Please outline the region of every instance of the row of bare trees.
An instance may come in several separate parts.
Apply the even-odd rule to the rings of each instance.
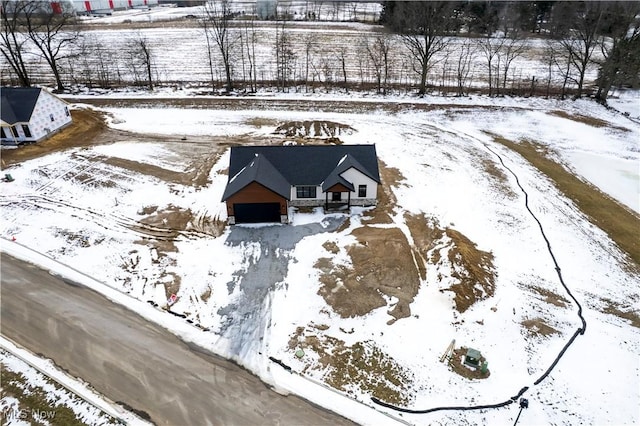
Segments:
[[[437,54],[445,50],[450,37],[462,31],[479,38],[477,45],[486,60],[490,95],[498,93],[502,77],[502,88],[505,88],[509,69],[514,59],[523,54],[525,29],[540,34],[544,32],[549,41],[545,50],[550,68],[554,66],[563,77],[562,96],[566,95],[567,83],[573,83],[576,88],[575,96],[580,97],[584,91],[585,77],[588,67],[594,63],[599,69],[597,99],[605,103],[612,85],[628,84],[637,85],[640,71],[640,2],[634,1],[481,2],[463,2],[441,1],[418,2],[396,1],[386,2],[382,18],[388,29],[399,34],[412,57],[420,78],[418,93],[423,94],[426,90],[426,78]],[[467,49],[458,59],[460,75],[466,74],[465,58],[473,53],[471,49]],[[594,54],[598,49],[601,53],[597,59]]]
[[[55,79],[58,92],[65,89],[60,70],[60,62],[65,59],[64,54],[69,46],[76,42],[79,37],[79,31],[69,30],[69,25],[74,16],[68,9],[59,14],[54,14],[50,2],[38,1],[14,1],[2,0],[0,12],[1,29],[0,34],[1,42],[0,51],[22,85],[28,86],[32,83],[26,64],[26,57],[29,43],[34,46],[49,66]]]
[[[521,73],[514,65],[531,47],[529,35],[535,33],[538,40],[547,40],[538,49],[537,56],[543,55],[547,64],[546,91],[549,96],[553,80],[560,80],[562,97],[571,90],[577,97],[583,93],[587,71],[591,66],[599,69],[597,98],[604,103],[612,87],[638,80],[640,31],[637,17],[640,10],[639,2],[551,2],[542,6],[532,2],[390,2],[385,5],[383,16],[385,26],[357,37],[354,42],[327,46],[314,31],[299,36],[284,16],[277,16],[273,27],[271,54],[266,62],[264,56],[264,32],[259,34],[256,12],[238,16],[229,0],[212,0],[207,2],[198,21],[205,43],[209,84],[212,90],[257,90],[259,84],[275,86],[280,91],[340,88],[346,91],[357,85],[386,94],[393,88],[415,89],[422,95],[435,85],[464,96],[473,87],[488,87],[489,96],[504,94],[523,84]],[[48,66],[60,92],[69,83],[107,88],[131,83],[153,89],[163,78],[155,60],[164,53],[155,50],[154,43],[139,32],[130,37],[125,46],[113,47],[79,31],[71,11],[53,14],[48,1],[3,0],[0,48],[13,78],[21,85],[31,85],[33,74],[28,65],[37,54]],[[531,94],[546,77],[538,75],[528,75]]]

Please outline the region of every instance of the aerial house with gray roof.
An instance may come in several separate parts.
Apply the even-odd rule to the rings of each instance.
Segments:
[[[380,181],[377,156],[374,145],[298,145],[293,146],[240,146],[231,148],[228,182],[223,195],[222,201],[226,202],[229,223],[288,222],[288,207],[321,206],[327,210],[355,206],[371,206],[377,204],[377,192]]]
[[[2,87],[0,91],[0,128],[1,144],[6,145],[15,145],[32,142],[37,142],[55,133],[73,122],[66,102],[45,90],[40,88],[24,88]]]

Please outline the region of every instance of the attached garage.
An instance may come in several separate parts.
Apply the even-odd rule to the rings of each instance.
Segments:
[[[250,162],[231,177],[224,192],[222,201],[226,202],[229,224],[244,223],[262,223],[267,222],[286,223],[288,219],[287,215],[290,186],[287,182],[266,158],[259,156],[254,156]]]
[[[274,222],[281,222],[281,216],[280,212],[281,210],[280,203],[270,203],[233,203],[233,210],[235,214],[235,223],[251,223]]]

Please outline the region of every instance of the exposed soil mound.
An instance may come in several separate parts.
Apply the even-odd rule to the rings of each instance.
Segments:
[[[478,250],[476,244],[459,232],[448,227],[445,232],[452,242],[448,254],[448,258],[452,266],[452,277],[458,280],[458,283],[452,285],[448,290],[453,291],[455,295],[454,300],[457,310],[462,313],[477,301],[493,296],[495,288],[495,270],[493,266],[493,255],[489,252]]]
[[[392,167],[388,167],[382,160],[378,161],[381,180],[381,185],[379,185],[377,195],[378,201],[375,209],[371,210],[368,214],[370,218],[364,221],[366,223],[392,223],[391,215],[393,214],[393,208],[396,206],[397,200],[393,192],[392,187],[398,187],[405,178],[402,174],[399,169]]]
[[[328,121],[293,121],[279,125],[276,129],[274,133],[281,134],[290,137],[297,137],[334,138],[344,134],[350,135],[357,130],[347,125]]]
[[[467,351],[467,347],[462,347],[454,350],[452,356],[449,361],[449,368],[456,373],[468,379],[485,379],[490,376],[490,372],[488,369],[483,374],[481,368],[475,368],[465,365],[464,361]],[[482,356],[479,360],[480,365],[487,360]]]
[[[23,145],[15,149],[2,149],[2,168],[15,163],[35,158],[70,147],[75,147],[92,145],[97,137],[102,134],[109,131],[104,118],[104,114],[88,109],[71,110],[72,124],[51,137],[38,143]]]
[[[411,315],[410,305],[418,291],[420,281],[408,241],[402,232],[396,228],[374,228],[366,226],[354,230],[352,234],[357,238],[359,243],[345,248],[353,266],[334,265],[329,258],[320,258],[314,266],[322,271],[320,279],[322,286],[318,292],[333,309],[343,318],[365,315],[375,309],[387,305],[384,295],[397,298],[397,302],[388,312],[393,318],[388,324]],[[328,250],[336,250],[332,245]]]
[[[523,325],[530,335],[535,336],[547,336],[559,333],[559,331],[554,328],[550,326],[541,318],[534,318],[530,319],[524,320],[520,323]]]
[[[414,251],[416,258],[419,262],[418,268],[422,279],[426,279],[426,266],[430,263],[429,254],[435,247],[438,241],[441,240],[444,234],[444,230],[440,229],[436,221],[428,218],[423,214],[417,215],[405,212],[404,219],[409,229],[415,246]]]
[[[352,394],[353,385],[361,389],[360,390],[388,403],[399,405],[406,405],[410,402],[409,391],[412,380],[410,372],[398,364],[371,341],[358,342],[348,347],[344,341],[328,336],[318,335],[318,326],[308,330],[303,327],[298,327],[295,334],[290,338],[289,347],[292,352],[301,349],[307,353],[302,360],[306,365],[304,371],[310,369],[325,369],[324,381],[329,385],[348,394]]]

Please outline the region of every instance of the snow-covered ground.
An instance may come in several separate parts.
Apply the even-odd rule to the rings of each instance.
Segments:
[[[368,341],[411,373],[408,399],[412,409],[493,404],[507,400],[527,385],[530,404],[518,424],[638,424],[640,332],[623,319],[606,312],[612,304],[632,313],[639,311],[638,277],[624,268],[622,252],[543,176],[520,156],[493,141],[487,131],[516,141],[531,140],[546,146],[557,159],[637,212],[640,124],[591,102],[474,98],[458,100],[425,97],[424,103],[472,104],[476,107],[417,110],[398,108],[398,112],[344,113],[254,110],[106,109],[113,116],[112,127],[146,133],[209,135],[230,137],[272,138],[276,123],[297,120],[327,120],[352,126],[357,132],[339,137],[346,143],[375,143],[380,160],[402,173],[400,184],[392,188],[397,200],[391,224],[375,226],[396,227],[412,242],[404,214],[423,214],[466,235],[479,249],[492,252],[497,273],[495,295],[461,314],[454,311],[452,293],[442,292],[456,280],[442,263],[429,266],[411,307],[411,315],[388,326],[387,305],[362,317],[340,318],[318,294],[320,272],[313,266],[319,258],[332,255],[322,246],[329,241],[339,248],[333,260],[348,265],[347,248],[356,242],[351,232],[360,226],[364,211],[355,209],[346,227],[334,227],[341,215],[295,214],[292,225],[227,228],[216,238],[187,230],[178,234],[171,249],[154,246],[138,225],[148,211],[188,210],[195,216],[226,218],[221,196],[226,182],[227,150],[212,168],[208,184],[200,188],[162,180],[155,175],[130,172],[104,158],[126,159],[171,171],[187,171],[189,165],[176,152],[190,142],[142,145],[135,141],[64,151],[10,167],[15,182],[1,185],[1,234],[104,282],[91,284],[185,337],[232,358],[280,388],[294,392],[366,425],[394,421],[378,414],[368,394],[355,386],[347,389],[358,404],[318,385],[327,371],[304,367],[315,355],[299,360],[288,345],[297,327],[324,326],[314,332],[320,338],[336,338],[348,345]],[[414,424],[511,424],[518,412],[517,404],[502,409],[404,414],[400,418]],[[567,286],[583,307],[588,329],[572,345],[546,380],[534,385],[581,323],[575,305],[563,289],[537,224],[525,209],[524,195],[499,159],[513,171],[528,194],[529,205],[549,239]],[[489,361],[490,377],[471,381],[452,373],[439,359],[452,338],[459,344],[480,349]],[[150,300],[163,306],[175,277],[179,277],[178,301],[171,308],[205,329],[198,329],[143,302]],[[546,336],[529,334],[521,322],[540,318],[557,332]],[[3,241],[2,250],[41,263],[45,260],[19,246]],[[276,265],[268,283],[255,283],[264,262]],[[235,315],[230,307],[253,303],[255,315]],[[566,299],[559,306],[548,302],[531,288]],[[290,374],[267,358],[277,358],[302,375]],[[499,181],[485,169],[490,165],[505,173]],[[432,250],[447,259],[446,244]],[[598,128],[583,115],[609,124]],[[375,407],[400,419],[399,412]],[[60,270],[55,262],[47,261],[45,267]],[[574,120],[553,112],[561,110]],[[261,294],[259,301],[246,295]],[[593,174],[594,165],[604,173]]]
[[[25,395],[42,392],[51,409],[44,410],[39,408],[34,409],[22,406],[19,399],[4,393],[0,401],[0,409],[2,413],[2,424],[6,425],[51,424],[61,424],[62,420],[59,412],[60,406],[71,410],[77,419],[85,424],[92,425],[124,424],[144,426],[149,424],[116,404],[105,399],[99,395],[86,384],[58,369],[51,361],[40,358],[17,346],[0,336],[0,362],[5,370],[21,376],[20,380],[15,383]],[[5,376],[4,381],[10,380]]]

